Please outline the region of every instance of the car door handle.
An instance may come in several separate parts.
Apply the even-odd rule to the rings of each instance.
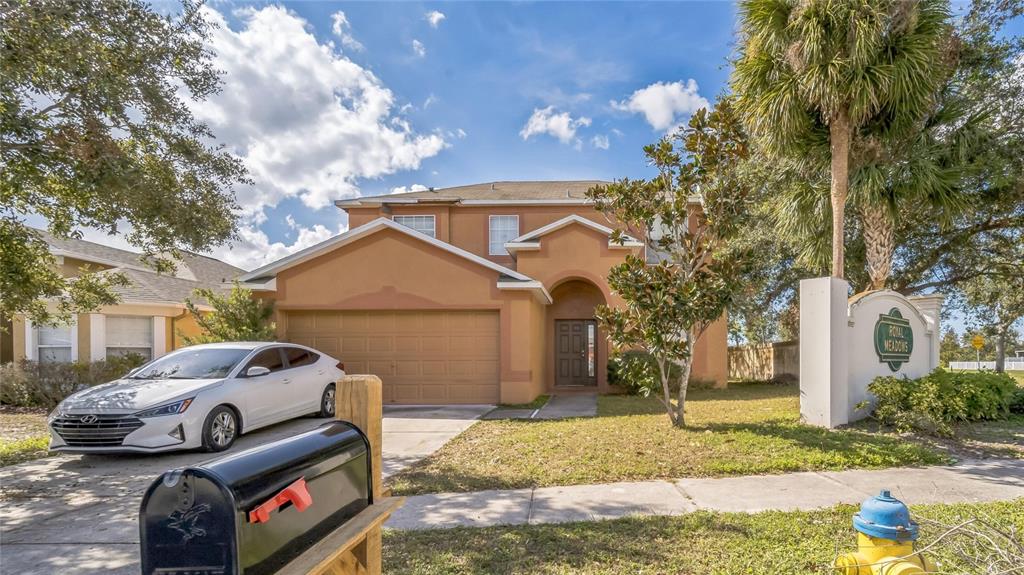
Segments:
[[[291,383],[291,379],[287,378],[286,378],[281,381],[286,384],[287,384]]]

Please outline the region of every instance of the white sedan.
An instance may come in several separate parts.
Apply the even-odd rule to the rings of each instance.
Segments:
[[[230,447],[238,436],[258,428],[312,413],[331,418],[335,411],[335,382],[344,374],[343,365],[335,359],[310,348],[293,344],[258,342],[199,344],[175,351],[137,368],[121,379],[74,393],[61,402],[50,416],[51,450],[100,453],[123,452],[155,452],[202,447],[210,451],[221,451]]]

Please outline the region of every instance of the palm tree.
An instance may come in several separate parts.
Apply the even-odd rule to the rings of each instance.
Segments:
[[[944,80],[950,33],[948,2],[941,0],[744,0],[740,7],[741,45],[731,81],[738,107],[753,134],[772,155],[787,157],[800,165],[829,165],[832,230],[832,276],[844,277],[844,228],[851,167],[860,159],[866,133],[885,139],[902,138],[920,128],[920,122],[934,106],[934,95]]]

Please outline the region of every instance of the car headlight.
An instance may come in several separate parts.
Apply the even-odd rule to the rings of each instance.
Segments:
[[[63,410],[62,409],[64,402],[62,401],[55,407],[53,411],[51,411],[47,418],[48,422],[51,422],[59,416],[63,414]]]
[[[134,416],[142,418],[163,416],[184,413],[192,402],[194,398],[190,398],[148,409],[135,413]]]

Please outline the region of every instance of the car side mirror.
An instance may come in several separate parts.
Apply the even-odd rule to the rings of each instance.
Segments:
[[[269,374],[270,372],[269,368],[262,366],[254,366],[249,368],[246,372],[246,377],[257,377]]]

